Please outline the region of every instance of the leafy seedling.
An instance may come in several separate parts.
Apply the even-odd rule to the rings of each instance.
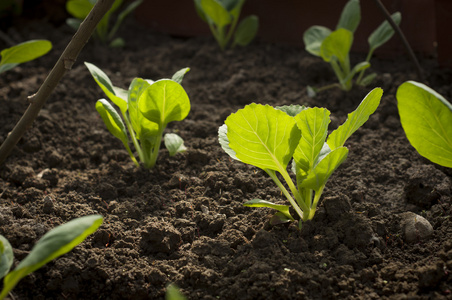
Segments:
[[[401,123],[407,137],[412,146],[417,150],[419,154],[433,162],[446,167],[452,168],[452,104],[435,91],[427,86],[421,83],[413,81],[407,81],[398,88],[396,96]]]
[[[44,55],[51,50],[52,46],[51,42],[46,40],[31,40],[26,42],[21,43],[9,48],[3,49],[0,53],[1,57],[0,64],[0,73],[7,71],[13,68],[22,63],[30,61]]]
[[[51,230],[42,237],[27,256],[19,264],[13,271],[9,271],[14,260],[12,248],[7,239],[0,235],[0,278],[4,278],[3,289],[0,295],[0,300],[5,298],[21,279],[31,273],[37,270],[52,260],[70,251],[76,246],[85,240],[87,236],[95,232],[102,223],[103,219],[101,215],[90,215],[72,220]]]
[[[185,119],[190,110],[190,102],[187,94],[181,85],[184,75],[188,72],[189,68],[182,69],[175,73],[171,79],[163,79],[155,81],[135,78],[130,85],[128,91],[114,86],[108,76],[95,65],[85,62],[86,66],[97,83],[107,96],[120,110],[122,118],[110,102],[104,99],[97,100],[96,109],[110,132],[122,142],[136,166],[140,166],[129,145],[129,135],[140,160],[146,168],[155,167],[164,131],[168,123]],[[163,140],[171,156],[186,150],[182,138],[175,134],[167,134]]]
[[[122,11],[118,14],[116,21],[111,29],[109,29],[110,23],[110,19],[113,13],[117,11],[123,2],[123,0],[115,0],[111,8],[104,16],[98,24],[94,36],[95,38],[105,44],[109,44],[110,47],[121,47],[125,45],[124,41],[121,37],[114,38],[123,20],[141,4],[144,0],[136,0],[132,2]],[[66,10],[75,18],[69,18],[65,21],[69,26],[77,30],[82,22],[88,15],[98,0],[69,0],[66,4]]]
[[[328,180],[333,173],[347,158],[348,150],[344,145],[347,139],[368,120],[369,116],[378,108],[383,91],[379,88],[374,88],[363,100],[356,110],[348,115],[348,120],[327,137],[328,125],[330,121],[330,112],[324,108],[311,108],[299,107],[298,111],[293,107],[284,107],[277,109],[268,105],[250,104],[230,115],[219,129],[219,141],[222,147],[232,158],[257,167],[265,171],[273,180],[289,201],[291,205],[301,219],[300,223],[313,218],[319,201]],[[271,220],[272,224],[294,221],[289,209],[290,205],[281,205],[258,199],[254,199],[243,204],[250,207],[269,207],[278,211]],[[286,169],[292,160],[291,169],[296,175],[295,184]],[[278,174],[283,178],[286,186],[280,181]]]
[[[224,50],[228,45],[233,37],[231,48],[237,46],[235,45],[246,46],[253,40],[257,33],[259,25],[259,20],[257,16],[253,15],[246,17],[237,26],[242,7],[245,1],[246,0],[194,0],[196,10],[198,14],[203,21],[207,22],[212,33],[222,50]]]
[[[318,92],[335,87],[339,87],[348,92],[353,86],[353,78],[359,74],[355,82],[357,85],[366,86],[372,82],[376,77],[376,73],[372,73],[364,77],[365,70],[370,67],[370,60],[375,50],[384,44],[394,35],[394,30],[386,19],[368,38],[369,50],[366,60],[357,64],[352,68],[350,62],[349,54],[353,43],[354,33],[360,22],[361,17],[359,0],[349,0],[343,10],[335,30],[333,31],[326,27],[315,25],[306,30],[303,37],[306,51],[321,58],[330,64],[339,82],[319,88],[308,87],[308,95],[315,96]],[[391,17],[397,25],[401,23],[401,14],[397,11]]]

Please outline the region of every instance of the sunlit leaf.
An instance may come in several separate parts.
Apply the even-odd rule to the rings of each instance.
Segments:
[[[412,81],[409,81],[402,84],[397,91],[397,100],[401,123],[407,137],[411,144],[420,154],[433,162],[446,167],[452,168],[452,105],[442,96],[424,84]]]

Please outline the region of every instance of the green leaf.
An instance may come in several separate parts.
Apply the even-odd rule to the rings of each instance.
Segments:
[[[182,86],[173,80],[167,79],[163,79],[155,82],[147,89],[141,97],[139,103],[139,108],[145,118],[160,125],[160,128],[165,127],[170,122],[183,120],[188,114],[190,110],[190,102],[188,96]]]
[[[144,1],[142,0],[136,0],[132,2],[119,14],[117,19],[111,31],[110,31],[108,35],[108,39],[112,39],[116,33],[124,19],[133,11]],[[121,47],[125,45],[125,43],[123,40],[122,43],[117,42],[113,44],[117,47],[119,46]],[[111,45],[114,41],[110,44]]]
[[[232,11],[233,9],[237,9],[238,7],[242,8],[241,7],[245,1],[243,0],[218,0],[224,8],[226,8],[227,11]]]
[[[245,0],[221,0],[219,1],[223,3],[223,5],[226,9],[231,14],[232,20],[237,20],[239,17],[242,9],[243,3],[244,5]]]
[[[334,171],[346,160],[348,153],[348,149],[344,147],[340,147],[333,150],[329,153],[315,166],[313,170],[309,172],[306,178],[301,184],[301,187],[314,190],[314,191],[318,192],[325,186],[327,181]]]
[[[252,103],[232,114],[226,119],[225,123],[227,126],[227,135],[229,142],[229,147],[236,153],[236,157],[243,162],[250,164],[265,170],[266,169],[278,171],[285,170],[291,158],[300,138],[300,131],[295,125],[295,119],[287,114],[268,105],[263,105]]]
[[[128,138],[126,129],[124,124],[121,118],[112,105],[105,99],[101,99],[96,102],[96,109],[100,115],[110,133],[117,138],[121,140],[124,144],[128,144]]]
[[[247,45],[253,40],[257,33],[259,25],[259,20],[257,16],[252,15],[243,19],[238,26],[234,36],[234,43],[239,45],[241,46],[245,46]]]
[[[355,31],[358,26],[360,22],[361,17],[360,10],[360,5],[359,0],[351,0],[347,2],[347,3],[344,7],[337,25],[336,29],[343,28],[348,30],[352,32],[356,32]]]
[[[352,45],[353,41],[353,33],[347,29],[341,28],[331,33],[329,36],[324,39],[321,45],[320,50],[320,55],[326,62],[330,62],[332,59],[337,58],[341,64],[346,61]]]
[[[446,167],[452,168],[452,105],[444,98],[439,94],[424,84],[412,81],[404,82],[398,89],[397,94],[398,108],[402,126],[410,143],[419,153],[419,154],[433,162]]]
[[[228,125],[224,124],[223,125],[219,127],[218,133],[219,137],[219,142],[224,151],[232,158],[239,161],[241,160],[237,158],[235,151],[230,148],[229,144],[229,140],[227,136],[227,126]]]
[[[119,38],[116,38],[109,43],[109,47],[114,48],[120,48],[125,46],[125,42],[123,38],[117,37]]]
[[[311,27],[304,32],[303,39],[305,46],[305,50],[313,55],[321,57],[321,54],[320,50],[323,40],[331,34],[331,30],[325,27],[316,25]]]
[[[171,79],[176,82],[180,84],[182,84],[183,79],[186,73],[190,71],[190,68],[184,68],[178,71],[173,75]]]
[[[289,115],[289,116],[294,117],[300,113],[302,111],[307,109],[307,107],[303,105],[295,105],[291,104],[291,105],[280,106],[276,106],[275,108],[284,112]]]
[[[274,214],[270,220],[270,225],[274,226],[277,225],[287,223],[295,220],[291,217],[292,218],[289,218],[284,214],[280,212],[277,212],[275,215]]]
[[[69,0],[66,4],[66,9],[69,14],[78,19],[85,19],[85,18],[89,13],[93,7],[94,5],[87,0]]]
[[[86,67],[87,67],[95,81],[99,85],[106,95],[113,103],[119,107],[122,113],[126,113],[128,105],[127,102],[127,91],[113,86],[112,82],[106,74],[100,69],[96,66],[90,63],[85,62]]]
[[[314,87],[310,86],[307,86],[306,89],[308,97],[313,98],[317,95],[318,91],[318,89]]]
[[[11,272],[4,278],[4,288],[0,296],[0,298],[5,297],[9,292],[22,278],[38,269],[52,260],[70,251],[76,246],[86,239],[86,237],[94,232],[102,224],[103,218],[99,215],[91,215],[72,220],[65,224],[59,226],[53,229],[44,235],[33,248],[27,257]]]
[[[12,248],[8,240],[2,235],[0,235],[0,279],[4,277],[9,271],[13,263],[14,257]]]
[[[330,134],[327,141],[327,142],[332,151],[333,150],[340,147],[344,145],[345,141],[358,129],[367,121],[370,115],[374,113],[378,106],[380,102],[383,92],[382,88],[376,88],[369,92],[360,104],[356,110],[349,114],[347,120],[337,129]]]
[[[201,0],[201,7],[204,13],[210,21],[214,23],[218,28],[222,28],[228,25],[232,22],[232,18],[230,14],[225,7],[222,6],[218,1],[214,0]]]
[[[298,114],[295,118],[298,127],[301,131],[302,136],[295,150],[293,157],[297,167],[297,173],[303,171],[300,175],[302,176],[307,173],[313,168],[321,151],[326,139],[328,131],[328,126],[330,122],[330,113],[327,109],[314,107],[304,110]]]
[[[137,139],[142,140],[147,139],[152,143],[154,136],[157,135],[158,129],[158,124],[150,121],[145,118],[139,109],[138,105],[140,98],[143,94],[150,86],[150,85],[147,81],[140,78],[135,78],[132,82],[129,88],[128,97],[128,111],[130,120],[132,127],[136,134]]]
[[[168,150],[170,156],[173,156],[178,153],[185,152],[187,149],[184,144],[184,140],[178,135],[173,133],[169,133],[164,135],[164,142],[165,146]]]
[[[11,64],[18,64],[30,61],[44,55],[51,50],[52,46],[51,42],[46,40],[29,40],[31,41],[24,42],[3,50],[0,52],[1,58],[0,65]]]
[[[72,28],[72,29],[77,30],[78,30],[82,22],[82,20],[75,18],[70,18],[66,19],[66,24]]]
[[[362,71],[370,67],[371,66],[369,62],[365,61],[364,61],[355,65],[354,67],[348,75],[342,80],[343,82],[344,83],[352,79],[357,73]]]
[[[286,205],[280,205],[264,200],[258,199],[254,199],[244,203],[243,205],[249,207],[266,207],[270,208],[275,209],[282,213],[284,216],[293,221],[294,220],[289,211],[290,206]]]
[[[12,69],[18,65],[20,64],[0,64],[0,73],[2,73],[11,69]]]
[[[178,287],[174,284],[169,284],[171,285],[168,285],[165,297],[166,300],[186,300],[186,297],[179,291]]]
[[[372,73],[368,75],[363,78],[359,83],[359,85],[364,86],[366,86],[370,84],[377,76],[377,74],[376,73]]]
[[[370,51],[372,52],[377,48],[384,44],[385,43],[393,36],[394,32],[394,30],[387,20],[386,20],[369,36],[368,41],[371,50]],[[399,25],[401,21],[401,16],[400,12],[397,12],[390,16],[396,24]]]
[[[205,14],[203,11],[202,7],[201,6],[201,0],[194,0],[195,8],[196,11],[198,15],[204,22],[208,22]]]

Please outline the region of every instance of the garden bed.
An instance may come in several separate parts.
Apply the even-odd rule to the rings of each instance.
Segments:
[[[326,107],[332,112],[333,120],[329,129],[335,129],[360,102],[371,88],[355,88],[350,94],[335,89],[324,92],[313,99],[307,96],[306,85],[319,86],[334,82],[334,75],[326,64],[299,47],[266,43],[258,40],[247,47],[221,52],[211,37],[179,38],[152,33],[130,21],[121,32],[127,43],[126,48],[113,50],[93,43],[87,45],[72,70],[65,77],[50,98],[36,121],[0,170],[0,231],[12,244],[16,259],[22,260],[40,237],[51,228],[80,216],[99,212],[105,219],[100,229],[72,251],[22,280],[13,292],[15,299],[163,299],[166,285],[174,281],[189,299],[444,299],[452,296],[451,170],[434,165],[417,154],[407,141],[399,121],[395,96],[396,88],[406,80],[416,79],[414,70],[407,58],[373,61],[372,68],[378,75],[375,85],[385,89],[381,105],[365,125],[350,138],[346,145],[350,151],[348,159],[330,179],[314,220],[304,224],[300,232],[293,223],[271,227],[268,221],[274,210],[243,207],[245,201],[258,198],[284,203],[284,198],[267,174],[258,169],[230,159],[218,144],[217,131],[229,114],[251,102],[274,105],[297,104]],[[170,124],[168,130],[177,133],[184,138],[188,151],[171,158],[162,147],[156,168],[149,171],[134,166],[120,141],[111,136],[94,108],[97,99],[105,97],[82,62],[94,63],[108,74],[115,85],[126,88],[135,76],[153,79],[168,77],[181,68],[190,67],[183,84],[191,100],[192,110],[185,121]],[[73,34],[68,27],[54,28],[47,24],[27,24],[18,30],[24,39],[47,38],[54,42],[54,49],[43,58],[20,66],[0,76],[0,143],[4,139],[27,107],[26,96],[34,94]],[[426,218],[435,229],[432,237],[407,244],[400,226],[404,212],[415,212]],[[433,60],[421,59],[429,85],[448,99],[452,99],[452,71],[439,68]],[[352,61],[357,62],[364,57],[354,55]]]

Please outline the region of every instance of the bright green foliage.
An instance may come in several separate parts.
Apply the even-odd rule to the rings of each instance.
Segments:
[[[12,265],[14,257],[12,248],[9,242],[4,236],[0,235],[0,278],[3,278],[9,271]]]
[[[165,297],[166,300],[186,300],[187,298],[180,292],[178,287],[174,284],[171,284],[167,286],[167,289]]]
[[[349,0],[342,11],[340,18],[335,31],[322,26],[313,26],[306,30],[303,37],[306,51],[321,58],[330,64],[339,82],[338,84],[334,84],[319,88],[308,87],[309,94],[313,96],[320,91],[337,86],[344,90],[348,91],[352,88],[355,75],[360,74],[354,83],[363,86],[370,84],[377,74],[373,73],[363,77],[365,70],[370,67],[370,60],[374,51],[389,40],[393,36],[394,31],[388,21],[384,21],[368,38],[369,48],[369,52],[365,61],[356,64],[353,68],[350,66],[349,53],[353,43],[353,35],[360,22],[361,17],[359,0]],[[391,16],[396,24],[400,24],[401,20],[401,15],[398,11]]]
[[[118,15],[116,21],[111,29],[109,29],[110,19],[115,11],[117,11],[123,2],[123,0],[115,0],[110,10],[105,15],[98,24],[94,35],[99,41],[112,47],[122,47],[125,43],[122,38],[114,38],[114,37],[125,17],[135,10],[144,0],[136,0],[132,2],[122,11]],[[74,18],[67,19],[66,22],[69,26],[77,30],[82,22],[90,12],[98,0],[68,0],[66,4],[66,9]]]
[[[259,25],[258,17],[254,15],[249,16],[245,18],[238,24],[240,13],[245,0],[194,0],[196,11],[203,21],[207,22],[211,31],[223,51],[227,47],[233,36],[232,47],[236,45],[245,46],[249,44],[254,38],[257,33]]]
[[[190,102],[187,94],[181,85],[184,75],[188,72],[189,68],[182,69],[175,73],[171,79],[163,79],[156,81],[135,78],[130,85],[128,91],[114,86],[108,76],[101,70],[92,64],[84,62],[96,82],[112,102],[119,107],[122,117],[106,99],[97,100],[96,108],[110,132],[123,143],[135,165],[140,166],[129,146],[129,134],[140,161],[147,168],[151,168],[155,165],[158,155],[164,130],[169,122],[182,120],[186,118],[190,110]],[[167,134],[164,139],[165,145],[169,151],[171,156],[186,150],[182,138],[175,134]]]
[[[433,162],[446,167],[452,168],[452,105],[444,98],[439,94],[424,84],[412,81],[409,81],[402,84],[397,91],[397,99],[400,118],[402,126],[411,145],[423,156]]]
[[[72,220],[51,230],[42,237],[27,256],[19,264],[13,271],[9,272],[11,262],[4,273],[3,257],[6,250],[1,255],[0,268],[2,271],[0,278],[4,277],[3,289],[0,295],[0,299],[4,299],[22,278],[35,271],[54,259],[70,251],[76,246],[85,240],[87,236],[95,232],[102,223],[103,219],[101,215],[91,215]],[[4,250],[11,247],[4,237],[0,236],[0,250]],[[7,251],[11,251],[9,255],[12,263],[12,250]]]
[[[234,159],[259,167],[269,175],[279,187],[303,222],[312,219],[326,183],[335,170],[344,162],[348,154],[348,149],[343,146],[347,139],[368,120],[369,116],[377,109],[383,92],[380,88],[376,88],[367,95],[355,111],[349,114],[347,121],[327,137],[330,112],[324,108],[310,108],[289,106],[276,109],[268,105],[250,104],[230,115],[219,129],[219,141],[223,149]],[[279,211],[272,219],[270,223],[275,224],[295,220],[290,214],[288,205],[278,205],[261,199],[254,199],[244,204],[250,207],[269,207]],[[291,170],[296,174],[296,185],[292,180],[287,170],[289,163],[293,158]],[[277,173],[284,179],[285,185],[281,182]]]
[[[31,41],[24,42],[3,50],[0,53],[1,57],[0,64],[0,73],[7,71],[22,63],[30,61],[44,55],[51,50],[52,46],[51,42],[46,40],[29,40]]]

